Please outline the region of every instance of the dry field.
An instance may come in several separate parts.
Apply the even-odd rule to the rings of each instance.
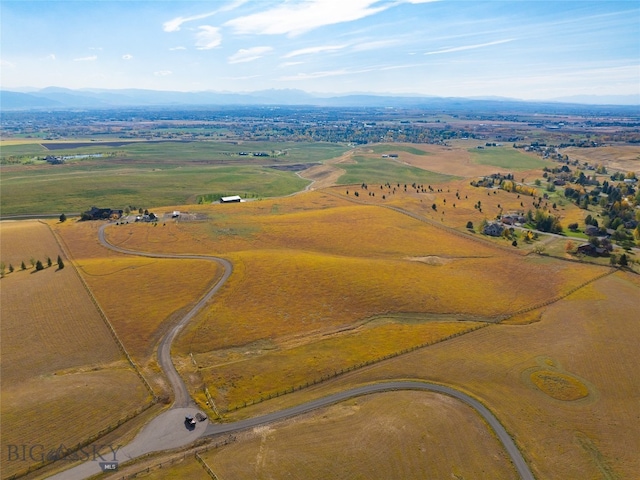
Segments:
[[[392,185],[391,189],[384,185],[368,185],[366,190],[358,186],[349,188],[341,187],[334,187],[329,190],[343,197],[362,203],[395,207],[418,214],[423,217],[448,227],[465,231],[467,222],[472,221],[476,232],[483,220],[490,221],[495,220],[498,215],[515,212],[525,213],[529,210],[535,211],[534,202],[538,198],[502,190],[471,186],[468,180],[460,180],[441,185],[430,185],[435,190],[423,192],[414,190],[408,184],[406,192],[403,185]],[[552,214],[559,217],[561,223],[565,228],[569,223],[582,220],[588,213],[568,201],[556,202],[556,208],[553,210],[553,200],[543,201],[542,205]],[[541,175],[532,172],[518,172],[518,181],[524,178],[527,183]],[[542,189],[537,189],[540,196],[544,193]],[[370,196],[368,192],[373,192],[376,196]],[[353,195],[357,190],[359,197]],[[481,209],[476,208],[479,201]]]
[[[97,240],[97,230],[102,222],[68,222],[54,225],[54,229],[72,254],[74,262],[130,354],[144,366],[151,360],[157,343],[170,324],[179,319],[181,315],[187,312],[190,305],[201,297],[217,280],[222,273],[220,266],[214,262],[184,259],[178,260],[139,257],[115,253],[101,246]],[[112,226],[120,229],[140,227],[137,232],[149,239],[152,225]]]
[[[405,313],[428,315],[457,314],[492,322],[559,296],[602,272],[597,267],[508,254],[489,245],[438,229],[390,209],[355,204],[319,191],[293,197],[238,204],[200,207],[209,217],[209,222],[172,222],[161,228],[144,225],[112,226],[107,232],[111,242],[129,248],[181,253],[204,252],[227,257],[234,265],[234,274],[207,309],[187,327],[173,349],[196,393],[204,382],[223,408],[300,385],[319,377],[423,343],[419,338],[442,338],[459,329],[471,328],[454,321],[446,325],[444,334],[436,329],[434,322],[411,326],[418,335],[411,336],[406,325],[388,325],[350,330],[379,315]],[[194,353],[201,375],[195,374],[188,358]]]
[[[519,478],[501,446],[474,411],[457,401],[446,396],[420,392],[388,392],[349,400],[314,413],[234,435],[235,442],[200,453],[200,457],[219,478],[245,478],[268,479],[275,478],[314,479],[469,478],[514,479]],[[205,470],[191,452],[134,464],[119,474],[103,477],[109,480],[119,480],[124,475],[141,472],[135,477],[149,479],[206,478]]]
[[[335,185],[340,177],[345,173],[344,169],[340,168],[340,164],[353,163],[352,157],[354,153],[353,149],[336,158],[325,161],[322,164],[313,166],[299,173],[300,177],[313,181],[313,183],[306,189],[311,190],[316,190]]]
[[[323,339],[315,340],[308,337],[297,339],[298,347],[279,343],[259,342],[244,348],[228,349],[195,356],[197,363],[209,366],[199,371],[215,400],[218,408],[231,409],[240,407],[249,402],[254,402],[284,393],[287,389],[304,387],[346,370],[357,368],[364,362],[379,360],[403,351],[444,340],[454,335],[462,334],[487,325],[483,322],[463,321],[426,321],[422,323],[416,322],[410,325],[395,322],[382,325],[361,327],[347,334],[326,335]]]
[[[411,145],[411,147],[423,151],[427,155],[419,155],[404,151],[400,153],[399,158],[394,161],[426,170],[449,175],[454,175],[460,177],[476,177],[498,172],[507,173],[507,170],[501,168],[488,165],[481,165],[473,162],[472,156],[468,150],[480,144],[477,140],[472,142],[459,142],[454,146],[445,146],[425,144],[417,145]],[[374,158],[380,157],[380,154],[362,147],[361,149],[365,155]],[[393,151],[393,145],[389,145],[389,151]]]
[[[419,378],[447,384],[474,395],[493,411],[514,438],[539,479],[573,479],[592,478],[621,479],[634,478],[640,469],[640,432],[634,427],[640,414],[640,373],[635,366],[640,332],[637,328],[637,300],[640,294],[640,281],[632,274],[618,273],[603,278],[563,300],[545,308],[538,322],[520,326],[495,325],[395,358],[336,379],[323,387],[299,392],[252,407],[241,415],[252,415],[362,383],[392,378]],[[542,375],[554,377],[553,384],[564,378],[575,387],[573,397],[560,387],[539,389],[534,379]],[[582,388],[589,390],[584,398]]]
[[[165,227],[152,228],[147,225],[135,224],[109,228],[107,232],[108,241],[125,248],[168,253],[195,253],[217,255],[243,251],[292,249],[321,252],[333,255],[363,257],[396,257],[434,255],[461,257],[497,255],[490,245],[472,243],[467,239],[428,228],[410,217],[388,210],[354,204],[350,199],[322,192],[312,192],[287,198],[273,199],[230,205],[199,206],[193,210],[207,215],[209,220],[202,222],[167,223]],[[469,253],[469,245],[474,245],[473,253]]]
[[[322,188],[334,181],[340,170],[318,169],[305,173],[318,181],[317,190],[288,197],[236,204],[162,207],[196,213],[203,221],[113,225],[106,230],[109,241],[124,248],[160,253],[217,255],[231,260],[235,272],[206,309],[187,326],[173,347],[176,364],[199,401],[205,384],[223,411],[259,400],[419,345],[430,345],[227,415],[229,420],[273,410],[366,382],[394,378],[417,378],[448,384],[479,398],[508,429],[538,478],[632,478],[639,469],[640,434],[633,427],[639,418],[640,374],[633,369],[640,332],[635,327],[640,281],[627,272],[606,276],[566,297],[568,292],[607,271],[602,267],[524,254],[533,246],[496,240],[498,247],[473,235],[460,235],[469,220],[477,227],[499,213],[531,209],[533,197],[469,186],[469,178],[433,187],[429,192],[375,185]],[[393,392],[346,402],[313,414],[240,435],[236,443],[202,455],[220,478],[246,477],[259,478],[391,478],[474,478],[510,478],[516,477],[501,448],[472,411],[446,397],[418,392]],[[97,241],[98,222],[50,222],[122,340],[154,382],[161,382],[152,357],[159,338],[222,274],[215,262],[128,257],[105,249]],[[502,170],[472,163],[465,149],[420,145],[428,155],[402,153],[401,160],[427,170],[472,177]],[[117,375],[123,388],[134,388],[119,371],[132,373],[115,353],[116,358],[84,366],[59,367],[55,376],[45,371],[43,378],[64,395],[71,379],[82,379],[88,388],[101,376]],[[166,470],[150,473],[148,478],[172,478],[203,474],[202,466],[189,459]],[[35,378],[23,388],[6,389],[14,406],[39,386]],[[3,301],[8,280],[73,272],[48,270],[32,275],[18,270],[3,279]],[[557,206],[564,225],[578,215],[571,205]],[[516,173],[530,183],[539,173],[525,171]],[[76,404],[53,399],[51,409]],[[145,403],[128,397],[128,408]],[[14,416],[15,424],[22,429],[30,425]]]
[[[571,159],[575,159],[581,162],[587,162],[593,165],[598,164],[602,164],[607,167],[625,172],[633,171],[640,177],[640,146],[634,145],[616,145],[614,146],[606,146],[594,148],[583,148],[571,147],[562,150],[562,153],[568,155]]]
[[[360,398],[329,407],[316,413],[268,427],[259,427],[246,434],[240,435],[235,443],[200,455],[219,478],[371,479],[470,478],[514,479],[518,477],[503,449],[474,411],[455,400],[445,396],[428,393],[408,392],[390,392]]]
[[[150,396],[121,353],[76,273],[68,260],[64,270],[57,270],[55,265],[38,272],[29,265],[29,258],[33,256],[44,262],[47,254],[55,261],[60,250],[47,225],[34,221],[0,222],[3,260],[18,268],[1,280],[0,307],[2,348],[1,352],[2,368],[1,384],[2,446],[3,458],[10,445],[41,445],[51,450],[62,444],[72,446],[106,428],[150,401]],[[3,461],[2,478],[27,468],[37,461]],[[30,267],[24,271],[19,269],[21,258]]]

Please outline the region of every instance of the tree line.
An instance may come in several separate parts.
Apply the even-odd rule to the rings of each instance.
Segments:
[[[40,260],[33,257],[30,258],[29,262],[31,266],[36,271],[40,271],[44,269],[46,264],[47,269],[53,266],[53,262],[48,255],[44,263]],[[15,270],[15,267],[10,263],[7,267],[7,265],[4,261],[0,261],[0,277],[4,278],[7,272],[12,274]],[[57,257],[57,269],[60,270],[64,269],[64,262],[61,256],[59,254]],[[20,268],[21,271],[24,271],[28,269],[27,264],[23,261],[21,261]]]

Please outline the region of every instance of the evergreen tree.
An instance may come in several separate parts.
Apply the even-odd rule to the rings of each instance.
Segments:
[[[58,269],[60,270],[64,268],[64,263],[60,255],[58,255],[57,259]]]
[[[41,261],[39,260],[37,260],[35,266],[36,271],[40,271],[44,269],[44,267]]]
[[[619,259],[619,265],[624,267],[628,266],[628,259],[626,254],[622,254]]]

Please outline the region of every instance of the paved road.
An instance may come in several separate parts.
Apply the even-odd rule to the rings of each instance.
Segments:
[[[121,248],[108,243],[104,236],[105,224],[99,229],[99,240],[105,247],[121,253],[155,258],[196,259],[220,262],[225,269],[224,275],[208,293],[165,335],[160,344],[158,352],[159,363],[165,372],[174,390],[175,400],[170,410],[161,414],[144,427],[131,443],[118,449],[115,453],[111,450],[104,458],[86,462],[50,478],[57,480],[81,480],[100,472],[99,460],[124,462],[148,453],[184,446],[203,436],[213,436],[232,433],[285,419],[331,405],[354,397],[395,390],[422,390],[448,395],[461,401],[475,410],[487,422],[503,445],[518,472],[523,480],[535,480],[533,475],[522,455],[508,433],[492,413],[480,402],[467,394],[446,386],[420,381],[395,381],[366,385],[347,390],[262,416],[224,424],[199,423],[193,431],[187,430],[183,424],[184,416],[188,414],[194,415],[197,411],[180,376],[177,372],[170,356],[171,344],[180,331],[219,289],[229,277],[232,271],[232,263],[220,258],[198,255],[180,255],[139,252]]]

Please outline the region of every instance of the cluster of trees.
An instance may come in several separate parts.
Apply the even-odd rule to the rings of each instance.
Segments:
[[[520,184],[510,180],[505,180],[501,182],[500,187],[504,190],[509,192],[513,192],[530,196],[538,196],[538,192],[535,188]]]
[[[300,141],[309,142],[313,141],[339,143],[351,143],[360,145],[379,142],[424,143],[438,144],[454,138],[472,138],[476,135],[471,130],[467,131],[463,128],[454,129],[447,125],[437,128],[427,125],[421,125],[417,122],[412,124],[403,124],[401,129],[396,124],[350,121],[326,122],[320,121],[309,125],[304,123],[283,125],[278,123],[270,122],[248,126],[244,123],[235,123],[231,125],[226,125],[227,136],[232,136],[243,140],[262,141]]]
[[[532,196],[537,196],[538,194],[536,189],[523,184],[524,180],[520,183],[517,183],[514,179],[513,174],[493,174],[478,180],[471,181],[470,184],[475,187],[482,187],[491,188],[496,186],[506,191]]]
[[[612,234],[613,239],[622,244],[627,243],[632,243],[634,238],[640,241],[640,215],[635,207],[640,204],[640,191],[635,186],[634,182],[623,182],[624,179],[635,179],[635,172],[622,173],[618,172],[610,176],[611,181],[606,180],[589,191],[582,187],[566,187],[564,191],[565,197],[584,209],[594,206],[598,206],[602,209],[601,214],[602,218],[600,223],[589,214],[585,219],[585,225],[593,225],[599,228],[603,234],[608,230],[615,230]],[[572,230],[578,230],[578,225],[574,223],[568,226]]]
[[[470,184],[475,187],[481,187],[492,188],[496,186],[496,185],[502,187],[503,181],[514,181],[514,177],[512,173],[505,174],[495,173],[477,180],[470,181]]]
[[[629,260],[625,252],[619,256],[615,254],[611,254],[610,257],[610,264],[613,265],[619,264],[622,267],[627,267],[629,263]]]
[[[563,230],[558,217],[550,214],[539,208],[536,208],[535,212],[528,210],[526,215],[527,223],[533,226],[537,230],[550,233],[561,233]]]
[[[4,261],[0,261],[0,277],[4,277],[7,272],[12,273],[16,270],[13,265],[9,263],[8,268]],[[31,257],[30,262],[31,268],[35,268],[36,271],[40,271],[44,269],[45,265],[41,260],[37,260],[33,257]],[[58,255],[57,260],[58,269],[60,270],[64,268],[64,263],[60,255]],[[51,267],[53,263],[50,257],[47,257],[46,262],[45,261],[47,267]],[[24,261],[21,261],[20,270],[27,270],[27,266]]]

